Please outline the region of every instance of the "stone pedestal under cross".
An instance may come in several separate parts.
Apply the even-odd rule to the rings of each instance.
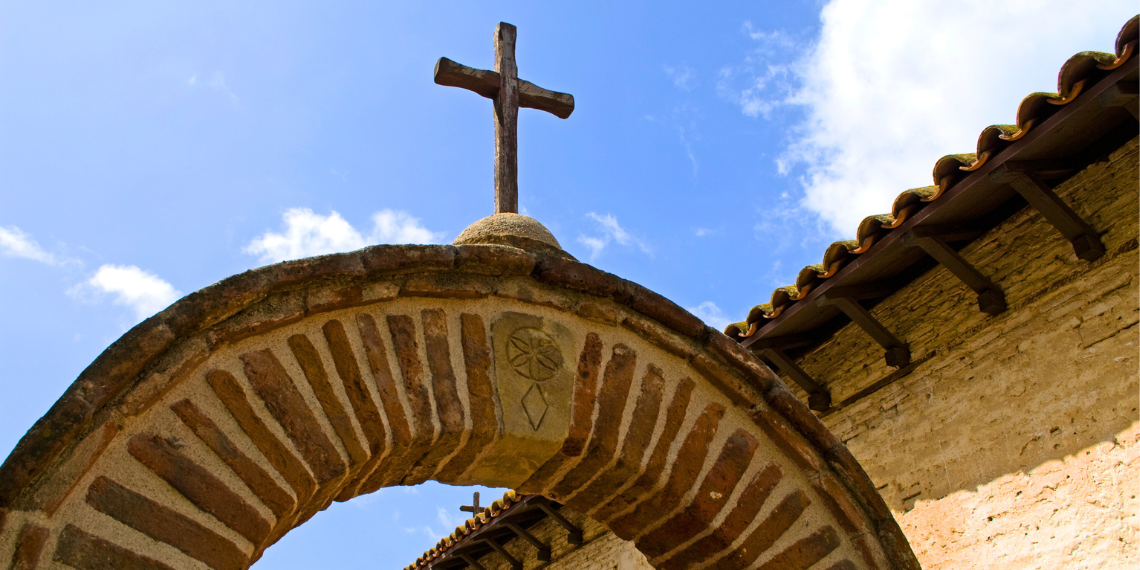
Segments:
[[[519,79],[515,56],[516,26],[500,22],[494,34],[495,55],[495,71],[481,70],[465,66],[446,58],[440,58],[435,68],[434,79],[436,84],[465,88],[493,100],[495,116],[495,213],[518,213],[517,154],[517,116],[519,107],[533,108],[549,112],[560,118],[568,118],[575,108],[573,95],[548,90]]]

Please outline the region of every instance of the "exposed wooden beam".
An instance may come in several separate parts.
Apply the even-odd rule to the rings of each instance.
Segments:
[[[505,561],[515,570],[523,570],[523,564],[509,553],[494,539],[485,539],[481,541],[487,545],[504,558]]]
[[[1005,311],[1007,307],[1002,290],[963,258],[942,239],[928,228],[915,228],[902,237],[904,243],[920,247],[976,293],[980,311],[995,316]]]
[[[993,171],[990,176],[996,181],[1008,183],[1032,206],[1071,243],[1078,258],[1087,261],[1096,260],[1104,254],[1104,247],[1096,231],[1086,222],[1046,184],[1034,174],[1031,165],[1015,162],[1007,162]]]
[[[1120,81],[1108,87],[1098,98],[1098,102],[1105,107],[1124,107],[1131,113],[1135,120],[1138,118],[1138,81]]]
[[[767,348],[762,351],[763,356],[774,364],[778,369],[789,377],[809,394],[809,408],[820,412],[825,411],[830,407],[831,399],[830,391],[815,381],[779,348]]]
[[[539,502],[536,507],[543,511],[549,517],[554,520],[568,532],[568,543],[574,545],[580,545],[584,542],[584,538],[582,529],[573,524],[549,504],[544,502]]]
[[[517,524],[508,522],[506,526],[519,537],[529,543],[537,549],[537,560],[547,562],[551,560],[551,549],[549,545],[539,540]]]
[[[463,561],[467,563],[469,567],[475,570],[485,570],[487,569],[480,564],[474,559],[470,556],[466,554],[459,554],[459,556]]]
[[[878,343],[885,351],[885,361],[888,366],[897,367],[905,366],[910,360],[910,354],[908,346],[880,323],[856,300],[846,297],[839,297],[833,296],[831,290],[821,297],[822,302],[836,306]]]

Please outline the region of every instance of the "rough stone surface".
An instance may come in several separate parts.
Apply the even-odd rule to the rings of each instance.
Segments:
[[[499,213],[479,220],[461,232],[454,241],[454,245],[496,245],[509,246],[521,249],[537,249],[561,252],[562,248],[552,233],[536,220],[527,216],[515,213]]]

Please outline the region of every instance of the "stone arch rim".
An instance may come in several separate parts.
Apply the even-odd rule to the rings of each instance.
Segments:
[[[402,278],[394,295],[411,297],[496,295],[484,285],[498,277],[527,277],[544,285],[565,289],[583,297],[572,310],[587,318],[599,308],[588,301],[590,297],[612,301],[649,320],[618,323],[646,338],[655,334],[650,327],[659,326],[689,341],[694,349],[687,359],[697,368],[711,371],[704,376],[738,407],[749,409],[768,406],[807,440],[874,524],[876,536],[897,567],[912,567],[913,555],[895,520],[861,467],[844,447],[769,369],[743,348],[675,304],[641,286],[561,255],[497,245],[423,246],[375,246],[352,252],[278,263],[229,277],[187,296],[126,332],[87,367],[43,418],[37,421],[0,468],[0,510],[11,505],[18,495],[35,486],[44,472],[86,434],[98,428],[127,392],[139,384],[183,339],[196,338],[206,343],[208,351],[236,340],[205,335],[212,328],[275,295],[301,291],[304,309],[296,320],[336,309],[372,303],[359,295],[362,286],[380,279]],[[418,275],[455,277],[454,289],[442,291],[427,285]],[[309,299],[308,290],[337,285],[343,297]],[[728,377],[714,372],[722,364],[736,373]],[[475,278],[474,283],[461,283],[463,277]]]

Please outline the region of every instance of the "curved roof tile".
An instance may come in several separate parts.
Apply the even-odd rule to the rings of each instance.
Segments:
[[[893,201],[891,213],[865,217],[858,227],[855,240],[835,242],[824,253],[823,264],[805,266],[798,274],[796,284],[778,288],[773,293],[771,302],[754,306],[745,321],[728,325],[723,333],[737,340],[750,337],[763,325],[764,320],[777,317],[790,305],[802,299],[823,280],[833,276],[856,256],[865,253],[879,238],[900,225],[927,203],[935,201],[968,173],[978,169],[1012,143],[1022,137],[1062,107],[1079,97],[1085,86],[1095,82],[1133,57],[1140,41],[1140,16],[1134,16],[1122,28],[1117,37],[1114,54],[1087,51],[1078,53],[1068,59],[1059,69],[1057,92],[1039,92],[1028,95],[1018,105],[1015,125],[992,125],[983,129],[979,136],[976,152],[947,155],[936,161],[933,170],[933,186],[905,190]]]

